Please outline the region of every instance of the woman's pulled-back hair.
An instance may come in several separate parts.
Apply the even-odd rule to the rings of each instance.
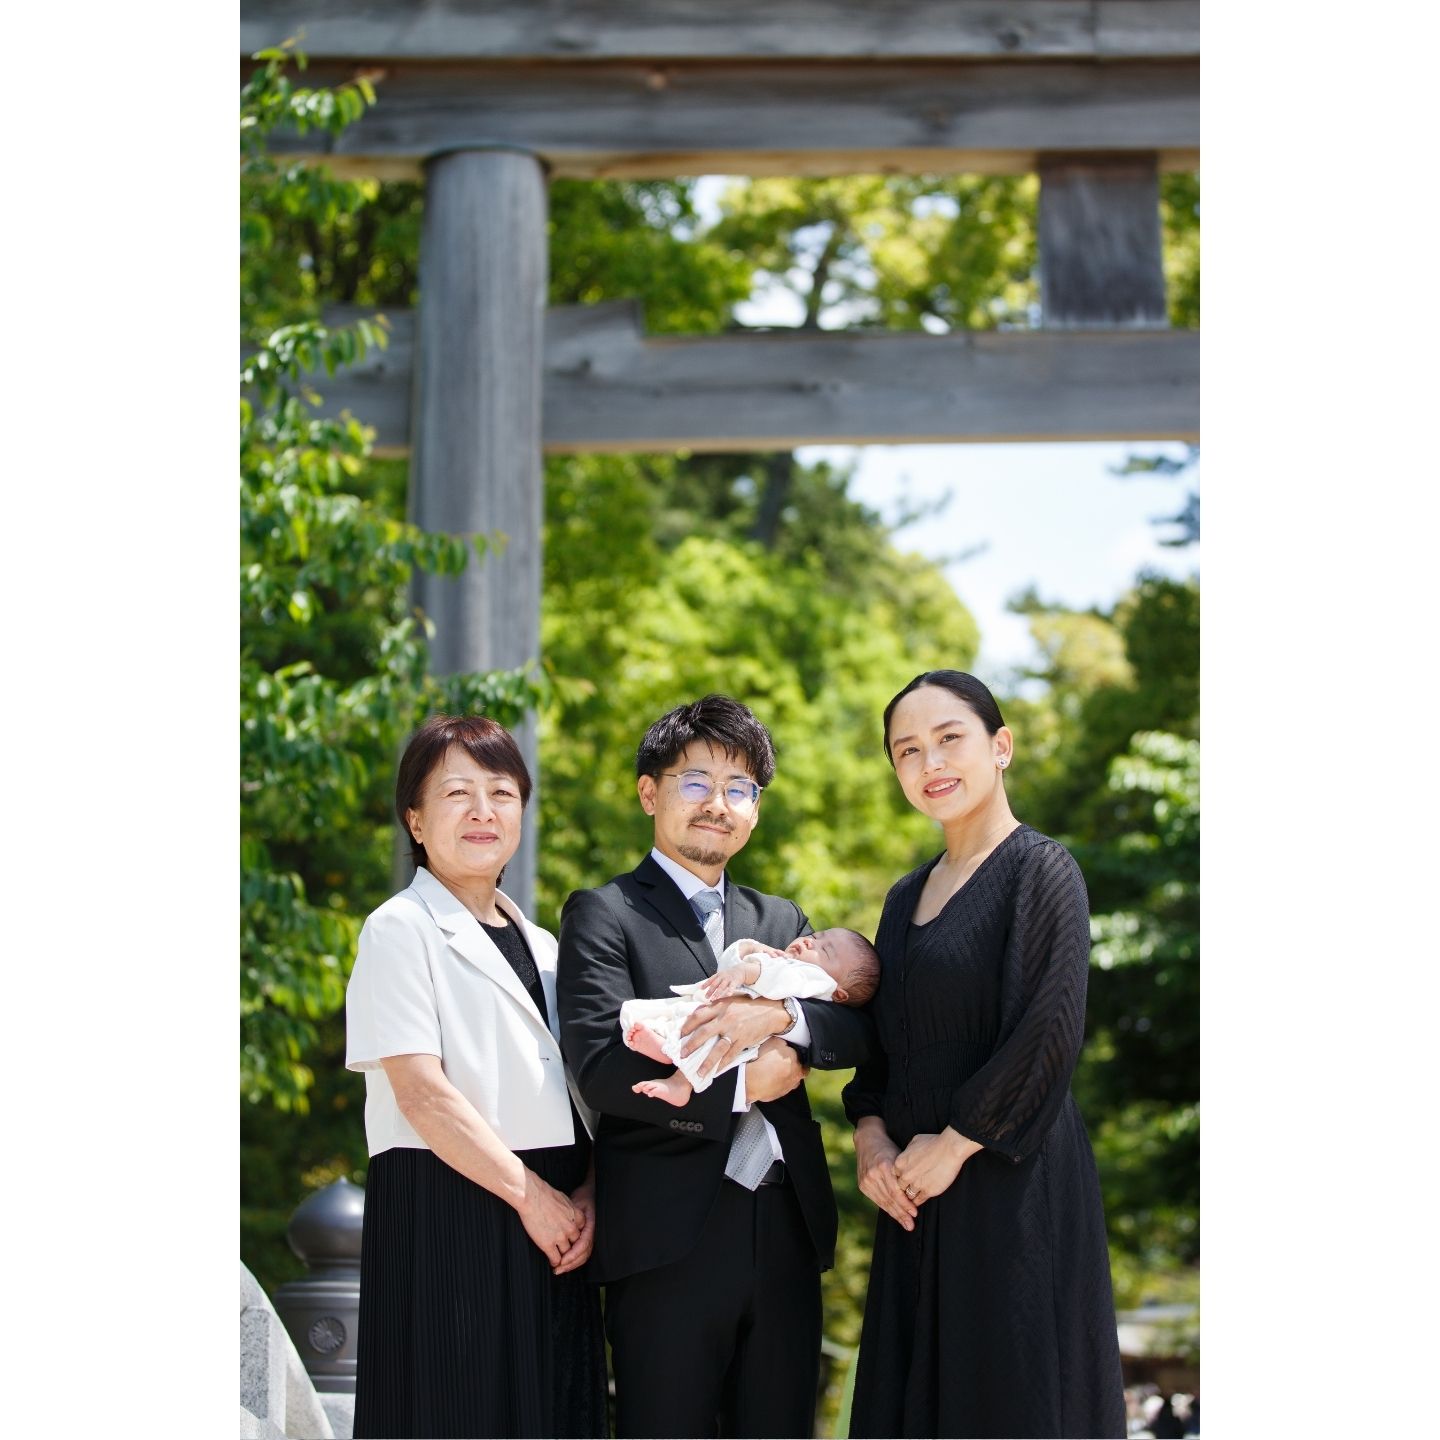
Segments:
[[[428,718],[414,733],[404,751],[398,768],[395,795],[395,812],[401,828],[410,839],[410,857],[417,867],[428,864],[423,844],[414,841],[407,819],[407,811],[418,808],[426,783],[452,746],[463,749],[482,769],[511,777],[519,789],[522,807],[528,803],[532,788],[531,777],[517,742],[507,730],[489,717],[437,714]]]
[[[691,743],[704,742],[723,752],[728,758],[741,760],[756,784],[765,789],[774,777],[775,763],[773,742],[767,729],[746,706],[724,695],[710,694],[695,702],[678,706],[655,721],[648,729],[636,753],[636,776],[660,776]]]
[[[1005,723],[991,691],[984,683],[969,673],[950,669],[941,669],[919,674],[893,697],[884,711],[882,740],[887,758],[894,765],[889,739],[892,715],[901,700],[916,689],[926,686],[933,686],[948,690],[967,705],[979,718],[992,737]]]

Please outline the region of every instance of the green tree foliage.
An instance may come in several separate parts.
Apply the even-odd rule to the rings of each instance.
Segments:
[[[1040,700],[1011,702],[1006,713],[1024,741],[1011,782],[1017,814],[1069,844],[1084,870],[1091,898],[1095,944],[1087,1009],[1087,1042],[1074,1087],[1092,1130],[1106,1198],[1118,1295],[1123,1305],[1153,1294],[1190,1295],[1194,1283],[1187,1267],[1198,1258],[1199,1070],[1198,992],[1199,978],[1199,583],[1144,574],[1108,614],[1068,612],[1044,605],[1032,594],[1019,598],[1046,659],[1038,674],[1048,687]]]
[[[1096,1142],[1106,1159],[1107,1208],[1121,1248],[1141,1270],[1163,1268],[1167,1260],[1193,1261],[1198,1255],[1199,742],[1162,731],[1141,731],[1110,765],[1105,791],[1103,824],[1081,850],[1082,860],[1108,907],[1094,919],[1096,976],[1090,1010],[1092,1057],[1084,1078],[1087,1104],[1102,1120]]]
[[[1200,328],[1200,185],[1198,172],[1177,172],[1161,177],[1161,208],[1163,257],[1171,324],[1178,328]]]
[[[302,133],[317,127],[336,134],[374,102],[376,94],[367,78],[331,89],[302,87],[291,77],[291,65],[303,73],[306,58],[289,43],[254,56],[257,66],[240,94],[241,343],[258,346],[276,329],[318,317],[319,298],[334,281],[340,256],[347,255],[359,269],[360,233],[378,188],[372,183],[338,180],[321,167],[278,163],[267,150],[267,140],[275,129],[289,127]]]
[[[360,918],[384,893],[390,843],[385,795],[392,762],[405,733],[432,707],[482,705],[513,720],[540,694],[539,683],[522,674],[456,677],[442,684],[426,676],[425,619],[411,611],[405,596],[413,568],[453,575],[465,566],[469,545],[464,537],[425,534],[360,494],[370,435],[355,419],[317,419],[308,374],[352,361],[385,338],[382,325],[366,321],[344,330],[302,320],[270,331],[244,363],[241,378],[241,940],[242,1090],[247,1099],[303,1111],[314,1074],[306,1058],[319,1039],[317,1024],[339,1010]],[[264,150],[265,137],[278,123],[342,127],[374,97],[363,82],[333,91],[305,90],[290,83],[284,51],[269,52],[242,94],[242,294],[278,304],[270,247],[277,229],[269,217],[323,226],[362,207],[364,192],[298,167],[280,170]]]
[[[1034,177],[908,177],[850,176],[824,179],[758,179],[732,184],[722,199],[722,217],[706,236],[749,258],[769,281],[794,290],[805,305],[804,327],[819,328],[823,318],[835,324],[870,324],[892,329],[992,328],[999,324],[1026,324],[1037,300]]]
[[[550,186],[550,299],[553,304],[589,304],[618,299],[638,299],[643,305],[646,328],[652,333],[704,333],[725,329],[734,305],[749,297],[753,270],[746,258],[733,253],[712,237],[698,234],[699,218],[694,208],[694,181],[635,181],[598,183],[559,179]]]

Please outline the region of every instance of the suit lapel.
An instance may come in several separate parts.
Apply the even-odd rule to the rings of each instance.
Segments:
[[[412,883],[452,949],[498,986],[519,1005],[527,1017],[552,1043],[554,1038],[529,994],[511,967],[463,904],[426,870],[419,868]]]
[[[645,902],[673,928],[688,947],[703,977],[714,975],[717,962],[694,910],[673,881],[648,854],[633,873]]]
[[[755,937],[759,928],[760,918],[758,909],[746,894],[736,885],[727,879],[724,911],[725,919],[725,941],[728,945],[739,939]]]

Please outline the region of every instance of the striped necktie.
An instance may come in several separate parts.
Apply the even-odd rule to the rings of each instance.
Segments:
[[[749,1110],[741,1113],[734,1133],[725,1171],[726,1176],[753,1191],[769,1169],[773,1159],[768,1130],[758,1109],[752,1106]],[[690,902],[704,928],[706,938],[717,960],[724,950],[723,902],[718,892],[707,888],[693,896]]]

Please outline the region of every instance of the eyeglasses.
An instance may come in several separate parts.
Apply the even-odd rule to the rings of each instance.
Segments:
[[[717,789],[721,790],[727,803],[737,809],[753,806],[761,795],[761,788],[751,780],[733,778],[720,782],[713,781],[704,772],[689,770],[683,772],[661,772],[677,779],[679,795],[686,801],[692,803],[701,803],[709,800]]]

